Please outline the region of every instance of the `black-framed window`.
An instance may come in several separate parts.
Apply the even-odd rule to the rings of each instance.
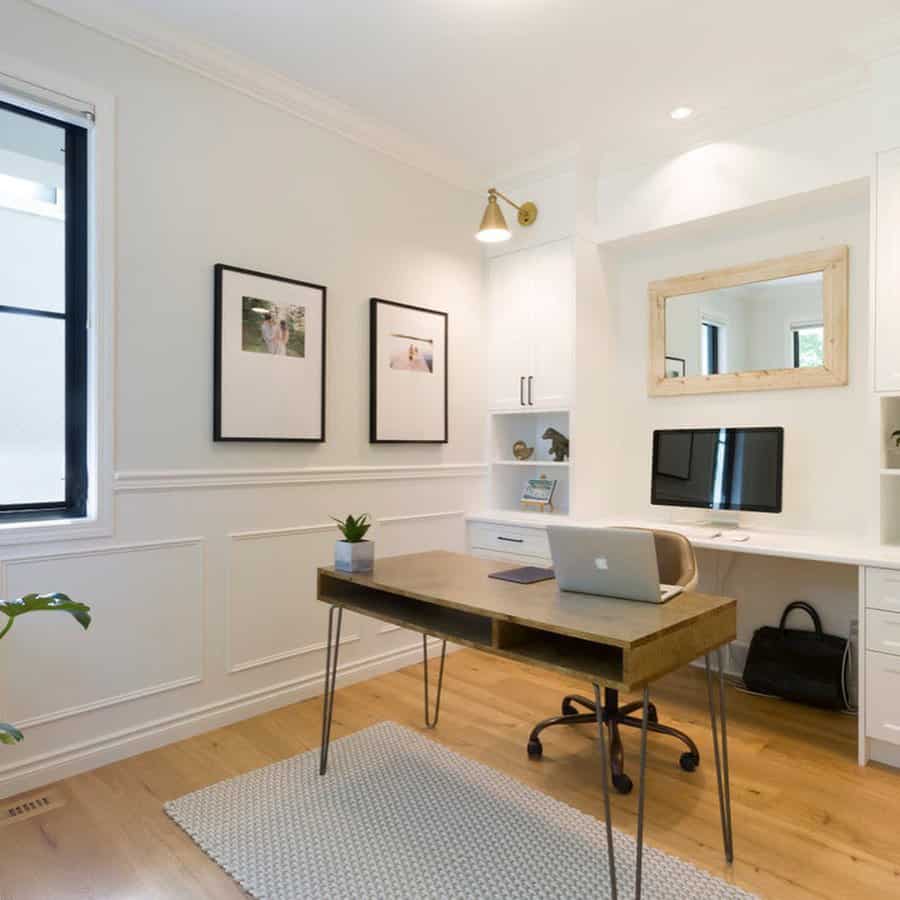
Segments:
[[[703,357],[702,362],[704,375],[720,374],[721,352],[721,338],[722,326],[708,321],[702,321],[702,349]]]
[[[87,415],[88,141],[85,127],[0,100],[0,435],[0,521],[85,517],[87,510],[88,484],[87,455]]]

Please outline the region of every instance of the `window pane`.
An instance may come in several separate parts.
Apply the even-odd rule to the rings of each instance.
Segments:
[[[797,350],[798,367],[816,367],[824,365],[824,326],[809,326],[795,329],[798,343]]]
[[[27,117],[9,110],[0,109],[0,305],[64,312],[65,308],[65,228],[63,207],[56,202],[65,188],[65,132],[61,127]]]
[[[0,504],[63,502],[65,498],[65,323],[61,319],[19,314],[0,313],[0,422],[2,426],[0,445]]]

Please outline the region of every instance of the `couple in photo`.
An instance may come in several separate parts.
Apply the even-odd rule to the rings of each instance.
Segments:
[[[277,323],[270,313],[266,313],[261,324],[261,334],[268,352],[277,355],[287,355],[287,348],[289,337],[289,329],[286,320],[282,319]]]

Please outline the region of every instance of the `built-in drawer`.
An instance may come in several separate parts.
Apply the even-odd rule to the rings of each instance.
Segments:
[[[866,568],[866,608],[886,610],[900,613],[900,570]]]
[[[876,652],[868,652],[866,659],[866,708],[865,712],[867,736],[900,745],[900,658]]]
[[[472,522],[468,525],[469,544],[472,549],[488,550],[493,552],[536,557],[546,560],[550,560],[550,551],[546,529],[488,523]]]
[[[866,614],[866,645],[868,650],[900,656],[900,613],[869,609]]]

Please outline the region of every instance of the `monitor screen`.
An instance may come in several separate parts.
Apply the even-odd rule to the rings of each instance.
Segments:
[[[660,505],[780,513],[782,508],[783,427],[765,428],[735,428],[660,430],[654,431],[652,473],[651,504]]]

